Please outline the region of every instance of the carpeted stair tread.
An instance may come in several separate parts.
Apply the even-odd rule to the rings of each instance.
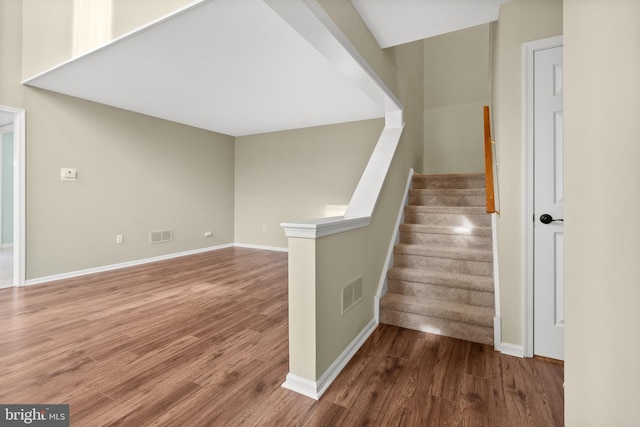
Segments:
[[[490,226],[461,227],[459,226],[435,225],[421,224],[413,224],[405,223],[400,225],[400,229],[404,231],[416,233],[438,234],[457,235],[463,235],[487,237],[492,237],[492,230]]]
[[[459,288],[470,290],[484,291],[493,293],[493,280],[491,277],[471,275],[460,274],[448,272],[435,271],[408,267],[391,267],[388,272],[388,279],[429,284]]]
[[[380,305],[381,309],[387,309],[443,319],[485,327],[492,327],[494,312],[492,308],[447,301],[439,300],[419,299],[404,295],[392,293],[387,293],[381,300]]]

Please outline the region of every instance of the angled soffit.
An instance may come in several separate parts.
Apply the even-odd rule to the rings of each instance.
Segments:
[[[262,0],[205,0],[117,39],[109,44],[24,81],[28,85],[216,132],[237,136],[384,117],[384,107],[377,104],[355,84],[342,74],[322,55]]]
[[[494,21],[498,19],[500,5],[511,0],[351,0],[353,4],[382,48],[386,48],[478,25]]]

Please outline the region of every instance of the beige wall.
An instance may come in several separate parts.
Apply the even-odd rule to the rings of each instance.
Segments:
[[[21,32],[22,40],[22,66],[21,75],[23,79],[33,76],[57,65],[71,58],[73,45],[73,0],[59,0],[55,1],[43,0],[24,0],[12,3],[22,4],[24,20]],[[19,39],[15,34],[11,40]]]
[[[500,167],[498,175],[499,184],[500,214],[498,221],[498,239],[499,273],[501,297],[502,342],[518,345],[523,345],[523,309],[523,199],[523,116],[522,81],[523,43],[562,34],[562,0],[513,0],[502,5],[500,9],[500,17],[496,27],[494,73],[494,94],[493,111],[494,135]]]
[[[145,258],[233,242],[233,138],[85,101],[33,89],[26,89],[25,106],[28,114],[27,127],[27,278],[37,277]],[[173,229],[175,239],[169,243],[150,245],[147,238],[149,231]],[[59,167],[73,167],[78,169],[78,182],[64,182],[59,179]],[[124,245],[115,245],[116,234],[124,235]],[[202,237],[207,230],[213,233],[212,239]]]
[[[112,27],[113,37],[115,38],[164,16],[178,9],[194,2],[193,0],[112,0],[113,14],[113,23]]]
[[[358,277],[363,277],[363,283],[372,282],[371,278],[367,276],[366,266],[367,246],[367,229],[359,229],[345,233],[338,234],[322,238],[317,240],[316,251],[317,279],[316,284],[316,305],[317,315],[315,327],[317,332],[317,352],[316,371],[318,376],[324,373],[342,352],[361,331],[374,316],[372,300],[374,295],[375,289],[370,286],[363,286],[364,295],[362,302],[355,305],[348,311],[342,315],[342,287]]]
[[[240,137],[236,138],[235,149],[235,240],[239,243],[286,248],[288,242],[280,223],[306,219],[342,215],[373,150],[385,121],[378,119],[335,125]]]
[[[289,317],[297,320],[288,324],[289,339],[289,372],[301,377],[310,379],[317,378],[317,368],[316,364],[317,356],[316,309],[316,241],[309,239],[302,239],[290,238],[289,242],[288,263],[288,273],[289,283],[295,282],[303,285],[289,288],[288,297]]]
[[[0,61],[3,65],[2,88],[0,104],[25,109],[27,113],[27,214],[27,279],[35,278],[130,261],[233,242],[233,190],[233,138],[21,85],[12,77],[19,75],[20,61],[15,57],[22,54],[14,46],[22,32],[18,2],[1,2],[0,17],[11,25],[2,25],[3,36],[0,40]],[[148,244],[148,232],[159,229],[174,229],[174,242],[152,245]],[[61,166],[78,168],[77,182],[64,182],[59,179]],[[116,245],[115,238],[118,233],[124,235],[124,244]],[[213,238],[203,238],[206,231],[213,232]],[[8,27],[14,34],[6,33]],[[26,15],[26,23],[32,22]]]
[[[111,0],[111,4],[106,0],[101,3],[94,2],[89,10],[95,11],[98,16],[94,17],[96,23],[104,17],[113,21],[100,25],[78,29],[74,27],[75,0],[22,0],[24,11],[24,37],[22,79],[31,77],[68,60],[73,57],[91,50],[121,35],[166,15],[192,2],[192,0]],[[111,15],[102,15],[99,8],[100,3],[110,8]],[[84,39],[74,50],[74,38],[76,34]],[[93,30],[100,34],[86,34]]]
[[[463,173],[484,172],[483,128],[483,106],[491,104],[491,24],[486,24],[430,38],[424,40],[424,173]]]
[[[10,102],[17,104],[21,103],[22,89],[17,83],[21,81],[22,43],[22,3],[17,1],[0,1],[0,65],[0,104],[4,104]]]
[[[566,426],[571,427],[620,426],[640,426],[640,406],[638,402],[638,385],[640,381],[640,309],[640,167],[640,55],[640,2],[627,0],[613,2],[605,0],[564,0],[565,52],[565,104],[566,262],[565,267],[566,289],[566,329],[565,390]]]

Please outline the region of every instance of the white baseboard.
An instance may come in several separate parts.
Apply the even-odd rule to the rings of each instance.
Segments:
[[[235,246],[231,243],[222,245],[215,246],[181,252],[143,259],[115,264],[64,273],[26,280],[25,285],[27,286],[39,284],[65,279],[73,278],[86,275],[114,270],[165,260],[191,255],[222,249]]]
[[[277,247],[273,246],[255,245],[253,244],[235,243],[234,246],[237,247],[253,249],[265,250],[283,252],[288,252],[288,248]]]
[[[316,382],[296,375],[288,372],[285,383],[281,386],[306,396],[318,400],[333,382],[344,368],[373,332],[377,326],[377,322],[375,318],[370,321]]]
[[[180,252],[154,257],[132,261],[109,265],[64,273],[25,280],[25,286],[36,285],[59,280],[68,279],[91,274],[109,271],[129,267],[166,260],[191,255],[212,251],[233,247],[238,247],[285,252],[289,250],[285,248],[245,244],[230,243],[221,245]]]
[[[501,343],[495,348],[503,354],[520,358],[524,358],[524,353],[523,346],[514,344],[506,343]]]
[[[288,372],[285,382],[281,386],[297,393],[311,398],[317,401],[321,396],[318,394],[317,383],[313,381],[297,375]]]

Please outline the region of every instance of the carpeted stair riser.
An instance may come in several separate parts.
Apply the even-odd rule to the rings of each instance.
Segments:
[[[395,265],[402,267],[408,267],[421,268],[439,271],[448,271],[454,273],[485,276],[492,276],[492,262],[493,260],[491,251],[478,249],[466,249],[421,245],[413,245],[397,244],[394,249],[394,257]]]
[[[481,188],[485,188],[485,179],[484,174],[445,174],[441,175],[418,175],[413,178],[413,189],[458,189]]]
[[[471,193],[461,194],[451,191],[447,193],[434,193],[435,190],[428,190],[411,190],[409,196],[409,205],[436,206],[465,206],[484,207],[486,203],[486,197],[483,190],[475,190]]]
[[[394,254],[414,255],[419,256],[439,258],[464,260],[491,263],[493,258],[490,250],[464,248],[437,246],[410,244],[403,244],[399,243],[394,248]]]
[[[481,249],[492,250],[492,244],[491,237],[476,236],[470,235],[440,234],[414,232],[400,228],[399,239],[400,243],[407,244],[435,245],[448,246],[454,246],[462,248]]]
[[[446,319],[434,318],[413,313],[409,313],[388,309],[380,311],[380,320],[382,323],[431,333],[489,345],[493,345],[493,328],[467,324]]]
[[[490,292],[468,289],[437,285],[419,282],[413,282],[394,279],[388,279],[388,292],[419,298],[425,298],[469,304],[473,304],[493,309],[494,305],[494,293]]]
[[[389,309],[428,316],[438,318],[443,318],[452,320],[463,323],[475,324],[479,326],[490,327],[493,325],[493,311],[491,308],[439,300],[426,300],[414,298],[404,295],[390,293],[385,296],[382,306]]]
[[[438,271],[445,271],[459,274],[476,275],[490,277],[493,275],[492,263],[463,260],[429,257],[417,255],[401,254],[394,254],[394,265],[402,267],[406,267],[421,268]]]
[[[467,290],[473,290],[493,293],[493,277],[475,276],[445,272],[434,271],[405,267],[392,267],[388,272],[388,279],[407,282],[415,282],[455,288],[459,288]]]
[[[400,225],[400,230],[416,233],[435,234],[458,235],[484,237],[491,238],[492,234],[491,227],[469,227],[429,225],[423,224],[416,224],[404,223]]]
[[[437,212],[425,212],[412,209],[408,207],[405,211],[404,221],[407,223],[429,225],[468,227],[488,227],[492,224],[489,216],[485,214],[477,214]]]

